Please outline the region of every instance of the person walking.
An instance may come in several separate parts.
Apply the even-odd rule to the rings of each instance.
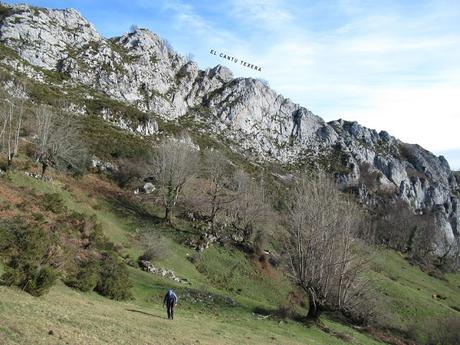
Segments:
[[[163,306],[166,306],[167,310],[168,319],[171,319],[171,321],[174,317],[174,306],[176,306],[178,301],[178,297],[177,296],[172,289],[169,289],[164,297]]]

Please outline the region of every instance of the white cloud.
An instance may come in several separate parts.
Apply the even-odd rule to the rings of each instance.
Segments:
[[[289,25],[294,16],[283,6],[283,1],[273,0],[234,0],[230,2],[231,4],[231,9],[233,16],[244,19],[243,25],[249,25],[261,28],[263,30],[267,31],[285,25]]]
[[[438,152],[460,149],[460,141],[456,140],[460,116],[457,100],[460,94],[460,22],[456,19],[460,14],[460,4],[454,1],[424,1],[415,6],[400,2],[382,4],[350,0],[331,2],[306,3],[295,0],[288,2],[273,0],[229,0],[219,4],[220,17],[214,18],[204,15],[194,6],[177,1],[166,3],[165,7],[174,13],[173,22],[177,29],[176,44],[180,51],[193,52],[203,68],[222,63],[231,68],[237,76],[249,76],[267,79],[271,87],[328,120],[343,118],[358,121],[367,127],[384,130],[404,141],[420,144],[426,148]],[[209,55],[209,49],[219,50],[262,67],[262,74]]]
[[[458,98],[460,94],[460,87],[439,85],[428,88],[401,88],[373,90],[368,93],[369,98],[363,107],[341,112],[342,117],[349,120],[355,120],[369,127],[381,130],[386,130],[395,136],[407,142],[419,144],[433,151],[441,151],[459,148],[458,131],[460,127],[460,108],[458,104]]]
[[[384,15],[369,14],[354,2],[355,6],[347,13],[360,16],[348,19],[346,23],[334,30],[317,32],[309,28],[307,17],[301,26],[293,14],[288,13],[281,18],[290,18],[281,25],[274,23],[279,31],[274,41],[259,43],[255,41],[253,49],[248,52],[254,60],[263,62],[265,69],[264,77],[274,89],[311,109],[328,120],[340,117],[358,121],[369,127],[387,131],[404,141],[418,143],[430,150],[436,151],[460,148],[460,142],[457,138],[460,125],[460,105],[457,105],[460,94],[460,49],[460,27],[453,28],[443,21],[448,20],[457,9],[434,6],[417,16],[407,16],[392,10]],[[278,4],[269,10],[276,14]]]

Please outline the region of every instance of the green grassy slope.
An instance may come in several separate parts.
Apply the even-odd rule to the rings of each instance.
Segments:
[[[133,286],[134,301],[116,302],[92,293],[81,293],[58,283],[46,297],[36,298],[16,289],[0,287],[0,344],[7,344],[173,344],[380,344],[376,340],[349,327],[324,318],[327,326],[352,340],[346,341],[313,327],[308,327],[298,322],[271,317],[264,319],[252,312],[257,309],[274,311],[284,302],[293,287],[276,273],[269,276],[262,274],[246,256],[239,251],[216,246],[204,252],[196,266],[188,258],[195,252],[177,242],[178,234],[172,229],[163,227],[145,219],[139,219],[94,190],[93,186],[108,183],[91,174],[78,181],[58,176],[51,182],[40,181],[17,172],[10,175],[10,183],[26,190],[30,188],[39,192],[53,192],[61,195],[67,208],[97,217],[108,237],[120,247],[123,254],[135,259],[142,250],[135,238],[136,230],[146,226],[159,233],[167,240],[171,248],[170,255],[155,265],[174,270],[179,277],[188,279],[189,284],[180,284],[130,267],[130,276]],[[377,289],[379,304],[389,327],[407,331],[414,325],[422,338],[424,321],[447,314],[460,315],[454,308],[460,309],[460,275],[450,275],[443,281],[429,276],[409,264],[398,254],[388,251],[377,251],[369,275]],[[171,322],[164,318],[165,313],[161,306],[162,294],[171,286],[177,290],[181,298],[176,320]],[[238,303],[235,307],[226,302],[226,295]],[[445,300],[433,300],[432,293],[444,296]],[[180,231],[188,231],[185,224]]]
[[[161,267],[173,269],[179,277],[188,279],[189,284],[180,284],[164,278],[147,273],[135,268],[130,268],[130,278],[133,284],[134,301],[116,302],[92,293],[85,294],[71,289],[61,284],[54,287],[47,296],[36,298],[16,289],[0,287],[0,344],[21,344],[25,343],[44,344],[64,343],[75,344],[195,344],[343,344],[343,340],[314,328],[309,328],[297,322],[265,318],[253,313],[254,309],[274,310],[284,301],[292,288],[288,282],[275,275],[268,277],[261,274],[243,253],[227,248],[214,247],[203,253],[199,265],[195,266],[187,258],[195,252],[179,244],[173,230],[129,216],[123,211],[118,212],[107,200],[93,190],[79,189],[74,186],[90,186],[95,176],[89,176],[77,182],[67,179],[46,182],[28,177],[19,172],[10,174],[10,183],[20,188],[26,193],[29,188],[38,192],[59,193],[68,209],[96,216],[108,237],[117,244],[121,244],[121,252],[134,258],[142,252],[134,237],[137,228],[149,226],[163,235],[171,246],[170,255],[156,264]],[[181,298],[174,323],[168,322],[161,304],[163,294],[168,287],[174,287]],[[355,344],[379,344],[373,339],[354,330],[326,320],[328,326],[350,336]],[[229,304],[226,295],[236,301],[236,306]],[[52,329],[52,335],[47,334]]]
[[[369,274],[378,293],[379,299],[379,307],[382,311],[381,317],[385,318],[384,322],[390,327],[412,332],[420,339],[425,339],[426,331],[432,328],[431,322],[439,317],[452,316],[460,317],[460,274],[446,274],[443,280],[428,275],[421,271],[418,267],[410,265],[401,255],[395,252],[386,250],[379,250],[374,257],[372,270]],[[441,297],[433,299],[433,294]]]
[[[2,318],[0,324],[0,340],[2,344],[125,344],[310,344],[344,344],[345,342],[329,335],[316,328],[308,328],[292,322],[279,323],[271,320],[259,320],[251,314],[238,311],[223,311],[201,310],[183,305],[177,307],[175,321],[168,321],[154,291],[147,301],[138,294],[135,302],[114,302],[94,294],[83,294],[59,284],[46,297],[36,298],[14,289],[0,287],[0,314]],[[353,344],[379,344],[369,338],[354,331],[348,330],[353,339]],[[133,277],[137,286],[147,283],[152,285],[151,276]],[[330,323],[330,327],[334,328],[336,324]]]

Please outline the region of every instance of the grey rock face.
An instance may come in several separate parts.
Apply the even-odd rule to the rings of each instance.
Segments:
[[[151,135],[159,131],[155,119],[174,121],[184,116],[192,116],[208,135],[225,137],[232,148],[254,160],[270,160],[282,163],[312,163],[335,172],[336,179],[344,187],[356,187],[363,203],[374,206],[378,201],[374,192],[383,191],[404,200],[417,212],[438,209],[441,227],[449,238],[460,233],[460,211],[459,186],[445,159],[434,155],[419,146],[405,144],[386,133],[368,129],[356,123],[339,120],[327,123],[307,109],[278,94],[261,81],[250,78],[234,78],[230,70],[219,66],[201,71],[196,64],[173,51],[167,42],[148,30],[138,29],[113,39],[103,39],[91,24],[73,10],[45,10],[22,5],[12,6],[6,5],[12,12],[0,22],[0,42],[17,52],[26,63],[13,59],[2,62],[36,80],[44,81],[44,72],[32,66],[58,72],[68,77],[65,82],[102,92],[111,98],[131,105],[146,113],[148,118],[142,124],[106,110],[101,114],[105,120],[141,135]]]
[[[92,24],[87,21],[76,11],[72,9],[64,10],[56,10],[38,9],[23,5],[18,5],[13,7],[14,12],[9,16],[4,19],[0,29],[1,42],[19,52],[21,56],[31,64],[42,67],[49,70],[55,69],[59,61],[63,58],[67,56],[72,49],[80,49],[85,45],[92,41],[97,42],[101,41],[101,37],[97,32]]]

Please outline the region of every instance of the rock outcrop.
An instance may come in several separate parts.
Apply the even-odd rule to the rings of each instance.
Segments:
[[[119,37],[108,39],[102,38],[93,26],[75,10],[50,10],[21,5],[4,5],[0,19],[0,43],[15,52],[19,57],[10,57],[0,62],[38,81],[44,81],[48,72],[58,73],[62,78],[61,85],[81,85],[88,91],[87,98],[92,98],[90,90],[101,92],[112,99],[138,109],[146,117],[138,121],[105,110],[101,111],[101,117],[125,129],[147,136],[155,134],[158,130],[157,120],[176,121],[187,115],[210,136],[225,137],[232,149],[255,161],[271,160],[281,163],[312,164],[333,174],[344,188],[355,188],[363,203],[370,205],[379,203],[379,191],[404,200],[417,212],[435,211],[442,234],[452,239],[460,233],[460,186],[443,156],[438,157],[416,145],[405,144],[383,131],[379,132],[363,127],[357,123],[340,120],[327,123],[307,109],[278,94],[261,81],[250,78],[234,78],[230,70],[219,66],[201,71],[196,64],[175,52],[165,40],[146,29],[136,29]]]

